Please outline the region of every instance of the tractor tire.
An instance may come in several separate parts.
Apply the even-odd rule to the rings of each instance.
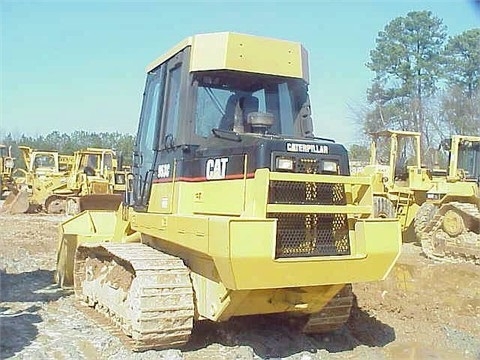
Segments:
[[[392,202],[388,199],[384,197],[378,196],[374,196],[373,199],[374,218],[396,218],[396,213],[395,208]]]

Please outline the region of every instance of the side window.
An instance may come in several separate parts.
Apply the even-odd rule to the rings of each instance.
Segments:
[[[181,66],[178,66],[169,71],[168,76],[168,94],[166,100],[166,107],[165,126],[164,137],[171,136],[173,141],[176,137],[178,128],[179,116],[179,101],[180,97],[181,75]]]
[[[142,115],[143,119],[142,124],[140,131],[139,147],[145,151],[148,150],[152,150],[154,144],[155,138],[155,131],[157,123],[156,119],[158,115],[160,98],[161,86],[161,77],[156,77],[147,87],[146,91],[146,95],[144,111]]]

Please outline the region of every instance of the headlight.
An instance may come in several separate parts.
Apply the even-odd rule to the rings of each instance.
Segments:
[[[338,163],[335,161],[323,161],[322,166],[322,171],[325,172],[334,173],[338,173]]]
[[[277,157],[276,160],[276,170],[284,170],[293,171],[294,165],[294,161],[292,158],[282,157]]]

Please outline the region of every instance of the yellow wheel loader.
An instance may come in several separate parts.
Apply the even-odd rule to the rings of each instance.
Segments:
[[[237,316],[260,314],[279,314],[296,319],[307,333],[332,331],[347,322],[352,304],[351,283],[383,280],[387,276],[399,255],[402,242],[398,219],[373,218],[373,190],[371,177],[350,176],[347,150],[342,145],[313,135],[308,90],[308,63],[306,50],[299,43],[234,33],[211,33],[189,37],[149,65],[134,153],[134,161],[124,200],[117,211],[85,211],[61,224],[57,255],[56,281],[63,287],[73,287],[78,300],[101,314],[117,325],[134,350],[177,347],[187,343],[195,322],[206,320],[218,322]]]
[[[480,177],[480,137],[476,136],[453,135],[450,139],[443,141],[441,147],[448,152],[448,169],[445,177],[438,177],[433,183],[432,188],[426,193],[426,201],[417,213],[415,219],[415,230],[418,238],[421,242],[424,253],[429,257],[437,260],[450,261],[468,261],[480,264],[480,195],[479,191]]]
[[[357,174],[361,176],[373,176],[374,208],[374,216],[386,218],[398,217],[404,234],[404,239],[414,234],[414,220],[417,212],[426,199],[426,193],[432,186],[432,174],[430,170],[421,166],[420,133],[407,131],[386,130],[377,132],[371,134],[372,139],[370,149],[370,163]]]

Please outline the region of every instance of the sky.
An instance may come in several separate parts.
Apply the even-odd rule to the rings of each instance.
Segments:
[[[388,22],[411,11],[428,10],[444,21],[450,37],[466,30],[480,27],[480,4],[468,0],[406,1],[375,0],[285,1],[258,0],[230,1],[94,1],[0,0],[0,137],[10,132],[16,137],[22,133],[35,136],[56,131],[71,133],[76,130],[136,133],[145,78],[145,66],[184,38],[197,33],[231,31],[284,39],[301,42],[309,52],[310,74],[310,95],[316,136],[331,138],[348,146],[359,142],[361,130],[355,121],[355,109],[365,103],[365,94],[374,74],[365,67],[378,34]]]

